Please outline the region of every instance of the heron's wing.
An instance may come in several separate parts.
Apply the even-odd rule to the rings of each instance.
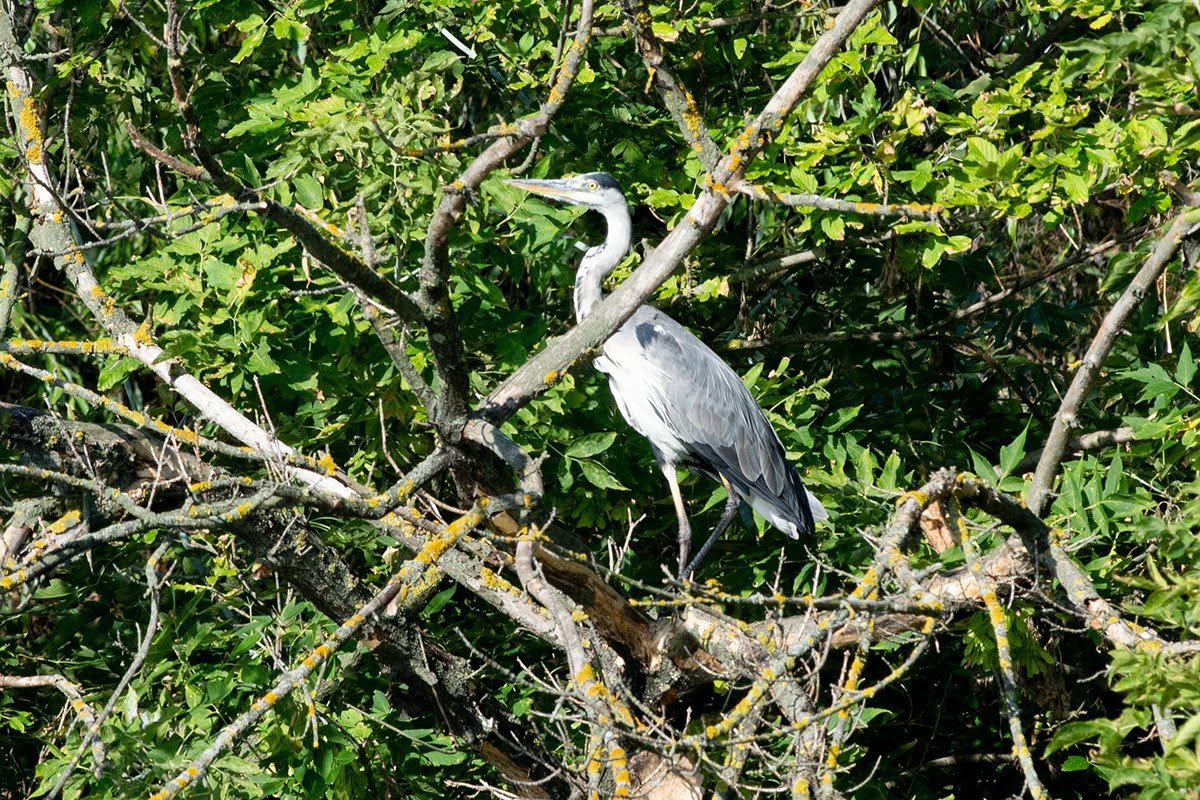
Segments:
[[[799,532],[812,530],[812,512],[820,508],[819,503],[809,508],[808,495],[796,471],[787,460],[783,446],[764,413],[735,372],[691,332],[665,314],[645,305],[606,343],[604,371],[609,372],[623,415],[670,461],[685,461],[711,474],[724,476],[757,508],[756,500],[779,511]]]

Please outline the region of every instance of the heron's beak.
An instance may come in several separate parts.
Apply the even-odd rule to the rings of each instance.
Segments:
[[[552,179],[508,179],[505,183],[531,193],[570,203],[578,203],[577,192],[571,189],[566,180]]]

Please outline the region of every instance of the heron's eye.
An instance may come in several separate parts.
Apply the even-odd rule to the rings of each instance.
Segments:
[[[589,180],[587,183],[588,190],[593,191],[597,190],[599,188],[597,182],[593,180]]]

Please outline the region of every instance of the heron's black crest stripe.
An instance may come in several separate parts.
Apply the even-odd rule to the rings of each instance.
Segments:
[[[615,189],[621,192],[621,187],[617,181],[609,174],[600,172],[586,174],[580,177],[593,180],[603,188]]]

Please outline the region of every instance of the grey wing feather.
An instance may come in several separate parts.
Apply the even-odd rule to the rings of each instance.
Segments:
[[[814,529],[806,492],[777,435],[761,408],[732,369],[690,331],[657,309],[644,305],[605,344],[605,362],[597,366],[608,372],[622,412],[630,424],[650,440],[659,459],[674,463],[687,463],[715,477],[725,476],[742,496],[754,503],[757,499],[777,508],[802,533]]]

